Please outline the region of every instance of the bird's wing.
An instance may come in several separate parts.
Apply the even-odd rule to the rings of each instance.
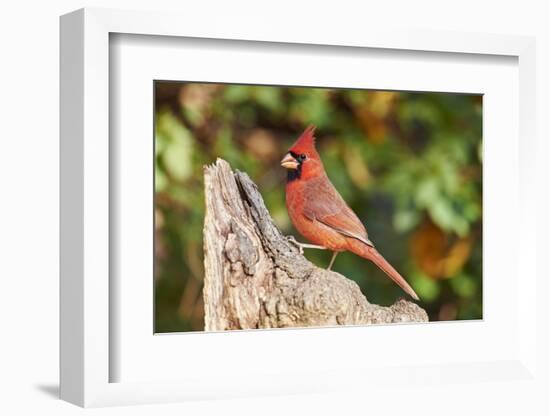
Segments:
[[[368,245],[374,247],[374,244],[369,240],[367,232],[363,224],[352,210],[347,205],[341,196],[330,182],[328,178],[324,177],[317,180],[309,180],[304,190],[304,208],[303,213],[308,219],[317,221],[344,235],[361,241]]]

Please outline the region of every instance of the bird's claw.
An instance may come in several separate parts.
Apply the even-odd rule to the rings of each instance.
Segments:
[[[298,249],[301,255],[305,254],[304,253],[303,246],[296,240],[294,236],[291,235],[286,237],[288,241],[295,245]]]

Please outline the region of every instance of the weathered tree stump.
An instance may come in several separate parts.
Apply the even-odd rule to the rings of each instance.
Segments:
[[[428,320],[426,312],[416,304],[402,299],[389,307],[380,306],[369,303],[355,282],[335,272],[319,268],[307,260],[287,237],[283,236],[273,222],[257,188],[247,174],[239,171],[234,172],[226,161],[219,159],[215,163],[204,168],[206,211],[204,230],[205,274],[204,282],[205,331],[236,329],[354,325],[361,325],[402,322],[424,322]]]

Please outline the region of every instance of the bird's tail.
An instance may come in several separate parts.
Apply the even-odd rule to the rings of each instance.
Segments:
[[[350,243],[350,250],[356,254],[371,261],[379,267],[383,271],[398,285],[409,295],[416,300],[420,300],[418,296],[412,288],[407,282],[379,252],[374,248],[360,241],[356,240]]]

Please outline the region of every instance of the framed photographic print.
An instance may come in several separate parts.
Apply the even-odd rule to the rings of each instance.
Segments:
[[[61,17],[61,397],[82,406],[163,402],[207,398],[381,388],[397,379],[403,390],[419,384],[531,379],[534,370],[535,324],[521,318],[533,314],[535,282],[533,218],[526,214],[534,201],[528,180],[535,158],[528,145],[534,140],[534,41],[530,38],[473,34],[363,31],[325,37],[322,31],[281,31],[269,25],[251,28],[248,35],[234,34],[226,23],[207,28],[194,22],[182,27],[174,14],[85,9]],[[506,250],[512,237],[518,250]]]
[[[482,319],[482,94],[386,91],[187,82],[155,81],[155,333],[201,330],[244,329],[423,321],[430,315],[430,321]],[[244,190],[225,199],[219,196],[240,190],[218,179],[232,177],[231,166],[245,171],[261,193],[244,197],[243,207],[266,195],[261,221],[276,224],[283,234],[291,234],[296,228],[300,237],[317,244],[298,245],[296,252],[267,236],[252,216],[241,223],[247,212],[231,202],[241,199]],[[291,261],[288,257],[305,249],[323,268],[340,272],[343,276],[328,274],[306,277],[298,256]],[[403,295],[420,302],[427,311],[405,300],[389,309],[371,307],[347,280],[349,280],[356,282],[372,302],[390,305]],[[394,267],[379,252],[392,254]],[[246,177],[235,176],[241,188]],[[368,218],[368,232],[360,218]],[[410,285],[397,270],[412,279]],[[379,278],[377,269],[391,279]],[[217,158],[223,159],[204,171]],[[378,268],[369,268],[367,260]]]

